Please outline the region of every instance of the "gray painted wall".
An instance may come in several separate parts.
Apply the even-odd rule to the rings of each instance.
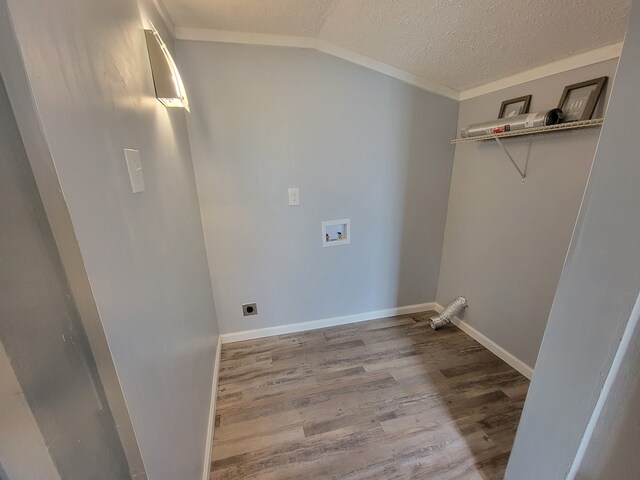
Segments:
[[[10,99],[22,137],[29,139],[25,146],[31,167],[67,278],[72,295],[93,354],[103,387],[111,409],[133,478],[137,480],[145,480],[146,474],[129,414],[107,341],[69,213],[55,169],[47,141],[43,131],[34,97],[33,97],[16,38],[13,24],[9,16],[6,0],[0,0],[0,69],[7,88],[11,93]]]
[[[615,372],[613,367],[609,375],[612,386],[606,391],[607,395],[602,398],[602,409],[596,419],[592,415],[593,429],[586,428],[590,435],[586,444],[587,438],[583,438],[584,452],[580,464],[576,466],[576,480],[593,480],[609,478],[619,480],[637,480],[640,476],[640,415],[640,376],[638,372],[640,362],[640,296],[639,296],[626,332],[629,337],[629,343],[621,346],[624,350],[618,352],[619,360],[614,360]]]
[[[129,469],[84,330],[72,301],[68,285],[11,107],[2,81],[0,79],[0,226],[0,338],[22,390],[61,477],[67,479],[123,480],[131,477]]]
[[[221,331],[226,333],[372,311],[434,300],[439,268],[453,151],[449,141],[456,133],[457,102],[421,90],[391,78],[315,51],[309,50],[178,41],[178,58],[193,106],[188,122],[209,260]],[[322,248],[320,221],[351,218],[352,238],[351,245]],[[300,186],[301,206],[288,207],[287,188]],[[242,318],[241,303],[258,302],[259,316]]]
[[[13,77],[12,103],[28,104],[30,100],[14,77],[14,72],[25,68],[47,148],[50,153],[83,258],[86,271],[150,480],[202,478],[215,348],[218,335],[185,120],[183,111],[169,111],[156,102],[140,14],[152,16],[156,25],[161,24],[149,1],[139,5],[131,0],[116,0],[105,3],[71,1],[7,0],[8,7],[24,65],[3,46],[2,69]],[[136,196],[131,193],[122,148],[138,148],[141,152],[147,191]],[[32,128],[22,131],[31,162],[39,162],[39,156],[31,156],[30,149],[42,154],[42,146]],[[54,174],[49,166],[34,165],[39,187],[48,183],[41,179]],[[55,193],[50,190],[42,197],[46,207],[55,200]],[[55,236],[59,245],[67,237]],[[31,126],[28,118],[20,126]],[[58,217],[52,223],[57,230]]]
[[[611,99],[576,228],[556,294],[506,476],[507,480],[562,480],[569,470],[599,396],[640,291],[640,222],[637,217],[640,210],[640,164],[639,160],[640,140],[637,131],[640,97],[635,93],[640,82],[640,3],[635,1]],[[637,403],[631,417],[625,417],[625,410],[618,411],[622,422],[638,422]],[[623,458],[625,466],[637,465]],[[607,472],[606,478],[622,478]],[[632,369],[638,377],[638,363]]]
[[[87,472],[94,478],[127,478],[127,468],[113,420],[94,390],[95,377],[88,364],[93,362],[81,330],[77,336],[78,323],[73,306],[66,297],[68,289],[41,202],[3,83],[0,78],[0,373],[0,478],[4,480],[36,479],[60,480],[53,458],[67,478],[87,478]],[[69,402],[55,402],[50,399],[69,397]],[[12,354],[11,360],[7,355],[3,344],[7,344]],[[69,342],[59,342],[62,334],[69,336]],[[69,477],[69,469],[77,469],[78,475]],[[77,449],[67,447],[71,442],[75,448],[79,439],[83,442]],[[71,415],[78,421],[66,423]],[[104,423],[97,421],[101,412]],[[21,377],[17,378],[14,365]],[[35,419],[30,402],[37,415]]]
[[[2,344],[0,342],[0,413],[0,472],[0,479],[5,480],[60,480],[60,476],[54,464],[44,439],[27,401]]]
[[[522,166],[529,154],[528,178],[524,184],[504,153],[495,142],[481,142],[457,145],[455,155],[442,262],[436,301],[444,305],[460,294],[467,297],[470,306],[461,316],[466,322],[529,366],[534,366],[598,140],[599,129],[585,131],[565,132],[535,137],[516,138],[503,141],[514,157]],[[614,77],[617,60],[611,60],[505,89],[461,102],[458,125],[459,129],[473,123],[497,117],[502,100],[533,94],[531,112],[556,107],[564,86],[604,75]]]

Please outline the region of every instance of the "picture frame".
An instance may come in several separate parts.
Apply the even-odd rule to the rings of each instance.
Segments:
[[[498,119],[507,118],[528,113],[529,111],[532,95],[527,95],[525,96],[519,97],[503,101],[500,108]]]
[[[593,115],[599,99],[608,79],[607,75],[590,80],[566,86],[559,101],[558,108],[563,109],[564,117],[563,123],[577,121],[590,120]]]

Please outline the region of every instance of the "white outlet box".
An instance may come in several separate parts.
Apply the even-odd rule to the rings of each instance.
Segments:
[[[289,206],[296,206],[300,205],[299,187],[292,187],[288,189],[288,196]]]
[[[128,171],[133,193],[138,193],[145,190],[142,168],[141,159],[139,151],[134,149],[124,149],[125,157]]]
[[[348,244],[351,243],[351,232],[350,219],[339,219],[341,220],[323,221],[322,224],[322,243],[323,247],[328,247]]]

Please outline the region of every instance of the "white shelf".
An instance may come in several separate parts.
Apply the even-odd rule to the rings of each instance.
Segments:
[[[598,127],[603,124],[603,118],[594,119],[564,123],[542,127],[531,128],[496,134],[485,135],[466,138],[458,138],[451,140],[451,144],[465,143],[472,142],[495,139],[521,136],[532,135],[554,132],[558,131],[573,130]]]

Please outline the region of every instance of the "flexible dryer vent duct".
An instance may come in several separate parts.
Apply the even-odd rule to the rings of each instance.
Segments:
[[[446,306],[440,314],[430,318],[430,324],[433,329],[437,330],[449,323],[458,314],[468,306],[466,298],[462,296],[459,296]]]

